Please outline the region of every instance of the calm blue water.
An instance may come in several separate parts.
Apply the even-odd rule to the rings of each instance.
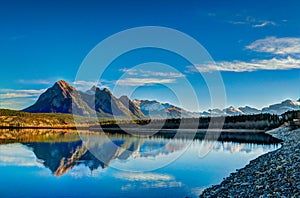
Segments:
[[[197,197],[203,189],[219,182],[235,170],[244,166],[251,160],[262,154],[280,147],[277,145],[206,141],[200,140],[171,139],[157,138],[134,138],[117,135],[108,137],[117,145],[119,149],[112,149],[106,146],[106,142],[102,141],[102,136],[98,136],[96,147],[101,151],[105,158],[105,164],[96,158],[85,146],[91,147],[83,143],[80,139],[67,142],[46,142],[48,141],[13,143],[0,145],[0,197],[186,197]],[[211,148],[209,153],[203,157],[199,157],[199,152],[203,147]],[[142,172],[131,172],[144,170],[146,168],[155,170]],[[184,147],[189,144],[188,148]]]

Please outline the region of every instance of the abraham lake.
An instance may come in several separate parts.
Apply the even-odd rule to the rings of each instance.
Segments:
[[[246,139],[240,141],[236,139],[230,140],[229,136],[218,141],[198,136],[192,139],[188,138],[171,138],[163,135],[148,137],[139,137],[122,134],[90,133],[84,133],[80,134],[66,130],[44,130],[30,129],[34,136],[19,135],[20,138],[2,138],[0,143],[0,197],[141,197],[198,197],[204,189],[219,183],[232,172],[243,167],[252,160],[263,154],[281,148],[276,139],[264,133],[254,133]],[[1,130],[1,134],[10,134],[15,137],[19,134],[28,134],[25,128],[18,130]],[[208,151],[205,155],[200,155],[204,148]]]

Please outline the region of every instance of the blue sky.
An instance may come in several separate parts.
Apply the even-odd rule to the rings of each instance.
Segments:
[[[83,60],[92,48],[104,39],[120,31],[141,26],[162,26],[172,28],[187,34],[197,40],[209,53],[217,64],[211,65],[203,65],[199,69],[204,72],[220,71],[223,79],[227,97],[227,105],[240,106],[248,105],[259,108],[288,98],[296,100],[300,95],[299,85],[300,81],[300,2],[296,0],[274,1],[185,1],[168,0],[164,1],[53,1],[16,1],[12,0],[0,2],[0,63],[1,67],[0,90],[0,108],[21,109],[33,103],[42,92],[57,80],[63,79],[77,86],[83,85],[90,86],[89,82],[75,82],[77,72]],[[133,85],[140,86],[130,98],[151,99],[178,104],[175,94],[165,86],[173,84],[181,89],[180,78],[186,78],[191,82],[199,98],[199,110],[206,110],[211,107],[210,102],[209,92],[201,76],[190,67],[187,61],[169,52],[151,49],[143,49],[126,54],[113,62],[101,78],[102,86],[107,87],[113,90],[121,76],[126,73],[123,83],[124,89]],[[177,70],[180,75],[153,68],[142,71],[129,69],[144,62],[160,62],[171,65]],[[197,110],[196,105],[188,103],[181,105],[190,110]]]

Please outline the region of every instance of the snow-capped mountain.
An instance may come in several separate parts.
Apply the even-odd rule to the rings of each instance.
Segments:
[[[201,116],[207,117],[208,116],[233,116],[247,114],[255,114],[260,113],[260,111],[254,108],[248,107],[249,106],[236,108],[232,106],[229,107],[224,109],[223,110],[215,108],[216,109],[210,109],[201,113]]]
[[[207,111],[202,112],[201,115],[202,116],[219,116],[226,115],[225,112],[224,112],[221,110],[216,108],[214,109],[210,109]]]
[[[261,111],[255,108],[247,106],[243,107],[239,107],[238,109],[245,114],[257,114],[261,113]]]
[[[225,115],[239,115],[246,114],[238,108],[236,108],[232,106],[231,106],[227,108],[226,107],[223,111],[227,114]]]
[[[280,103],[271,105],[268,107],[266,107],[261,110],[251,107],[248,106],[236,108],[232,106],[229,107],[222,110],[218,109],[214,109],[202,112],[200,116],[226,116],[241,115],[245,114],[246,115],[256,114],[263,113],[277,114],[278,115],[282,114],[288,111],[296,110],[300,110],[300,98],[298,101],[294,101],[289,99]]]
[[[239,107],[238,108],[231,106],[227,108],[223,109],[217,109],[219,108],[211,109],[207,110],[209,111],[197,112],[192,112],[168,103],[164,103],[153,100],[140,100],[136,99],[132,101],[141,111],[146,117],[157,118],[164,118],[199,117],[205,117],[214,116],[212,117],[221,116],[227,116],[248,115],[264,113],[268,113],[280,115],[281,114],[291,110],[300,110],[300,99],[297,101],[290,100],[286,100],[280,103],[271,105],[260,110],[249,106]]]
[[[163,103],[153,100],[140,100],[136,99],[132,101],[134,102],[134,104],[139,107],[143,114],[148,117],[153,118],[172,118],[191,117],[199,117],[199,114],[192,112],[187,111],[179,107],[172,105],[168,103]]]
[[[300,98],[298,101],[294,101],[289,99],[278,104],[274,104],[269,106],[262,109],[262,113],[265,113],[278,114],[278,115],[286,112],[292,110],[300,110]]]

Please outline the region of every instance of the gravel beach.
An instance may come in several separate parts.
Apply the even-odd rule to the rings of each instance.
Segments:
[[[204,190],[200,196],[201,197],[257,197],[300,197],[300,129],[291,130],[288,126],[282,126],[282,127],[265,132],[279,139],[283,140],[282,147],[277,150],[267,153],[253,160],[243,168],[238,170],[223,180],[221,184],[213,186]]]

